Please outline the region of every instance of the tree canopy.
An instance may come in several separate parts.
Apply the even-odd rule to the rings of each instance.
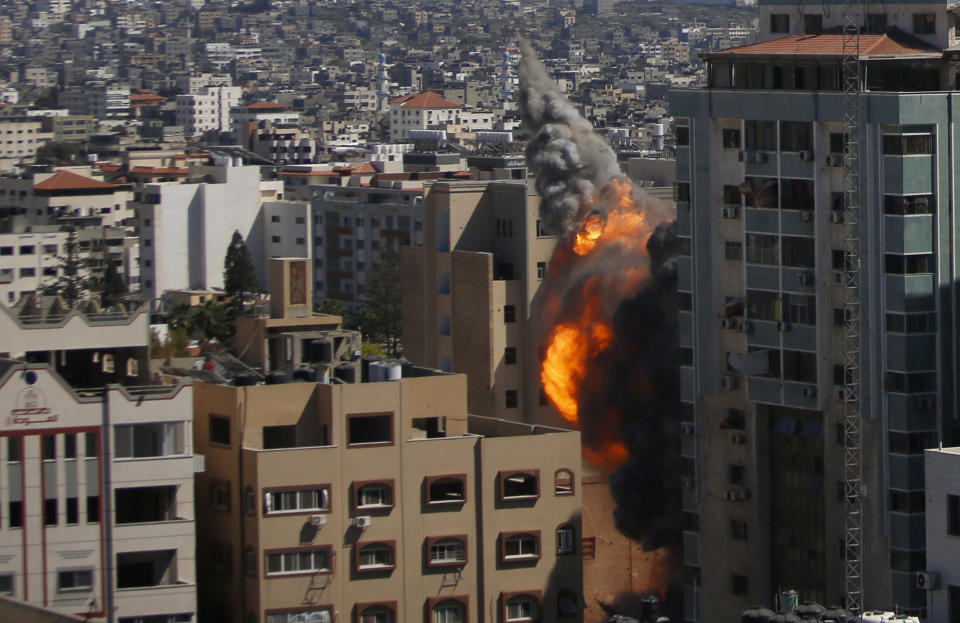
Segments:
[[[47,295],[59,295],[63,300],[66,306],[71,309],[82,300],[87,297],[90,286],[90,281],[88,276],[89,262],[80,257],[76,231],[71,231],[68,236],[63,247],[63,255],[57,256],[58,262],[58,276],[53,282],[43,286],[43,293]]]
[[[224,262],[224,289],[227,295],[233,296],[238,306],[242,306],[247,297],[256,291],[258,287],[254,265],[243,238],[239,231],[235,231],[227,250]]]

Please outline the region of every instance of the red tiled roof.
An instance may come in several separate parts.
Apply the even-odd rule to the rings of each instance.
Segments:
[[[95,167],[104,172],[117,172],[121,170],[121,166],[116,164],[105,162],[98,162],[94,164]]]
[[[47,191],[84,190],[93,189],[116,189],[115,185],[71,172],[71,171],[62,170],[56,172],[50,177],[32,186],[34,190]]]
[[[286,107],[280,104],[272,102],[257,102],[247,106],[247,110],[282,110],[286,108]]]
[[[377,173],[377,169],[372,165],[368,162],[364,162],[353,170],[353,173],[358,174],[373,174]]]
[[[390,102],[392,104],[400,104],[403,108],[412,109],[438,109],[461,108],[460,105],[445,99],[440,95],[431,91],[403,96],[395,99]]]
[[[715,58],[729,56],[798,56],[839,57],[843,55],[843,36],[839,29],[832,29],[820,34],[809,34],[795,35],[703,54],[704,58]],[[877,57],[923,57],[936,58],[942,55],[942,50],[896,28],[892,28],[882,34],[867,34],[859,35],[860,56],[864,58]]]

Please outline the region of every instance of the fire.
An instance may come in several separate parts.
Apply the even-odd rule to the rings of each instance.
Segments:
[[[639,261],[646,258],[646,246],[653,230],[635,196],[630,181],[623,179],[613,179],[599,193],[588,201],[583,210],[587,215],[579,231],[566,242],[558,246],[551,264],[562,268],[565,273],[574,273],[578,262],[587,265],[595,258],[615,257],[618,261],[576,284],[575,300],[578,308],[574,314],[567,313],[550,331],[541,371],[541,380],[546,394],[564,418],[574,424],[579,422],[579,401],[584,382],[597,358],[610,347],[613,339],[612,305],[632,295],[640,284],[649,274],[649,269]],[[617,439],[619,416],[615,409],[605,415],[611,433],[603,438],[585,439],[584,455],[590,463],[611,470],[626,462],[629,453],[625,445]],[[546,308],[565,306],[557,297],[543,301]]]

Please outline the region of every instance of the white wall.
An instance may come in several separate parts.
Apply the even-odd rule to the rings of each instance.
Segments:
[[[943,450],[926,450],[925,454],[927,571],[939,573],[939,589],[930,591],[928,603],[929,607],[928,620],[932,622],[948,621],[948,607],[948,586],[960,587],[960,536],[947,535],[947,514],[946,495],[960,495],[960,448],[948,448]],[[952,613],[955,618],[959,613]]]

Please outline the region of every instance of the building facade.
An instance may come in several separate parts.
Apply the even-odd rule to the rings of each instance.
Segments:
[[[228,132],[231,128],[230,119],[230,110],[240,102],[241,88],[230,86],[208,86],[200,88],[200,92],[176,96],[176,124],[184,127],[185,134],[189,137],[201,135],[208,131]]]
[[[683,536],[687,570],[686,619],[699,620],[701,608],[725,613],[732,622],[749,604],[762,603],[779,587],[796,589],[804,600],[841,604],[844,594],[843,403],[844,399],[844,258],[842,36],[830,28],[839,25],[840,11],[760,2],[760,43],[708,54],[709,87],[674,91],[671,104],[677,119],[677,163],[681,364],[685,472],[683,498],[690,528]],[[866,609],[891,608],[924,616],[927,595],[915,585],[915,574],[925,570],[923,449],[955,437],[953,378],[956,372],[956,338],[952,326],[956,252],[947,233],[957,228],[951,197],[956,180],[952,149],[957,84],[943,53],[956,46],[948,7],[917,2],[892,6],[865,3],[866,23],[859,42],[862,66],[859,189],[861,219],[863,547],[863,604]]]
[[[927,564],[925,572],[918,574],[915,584],[927,590],[929,597],[928,621],[956,621],[960,615],[960,447],[929,449],[925,451],[926,513],[926,536]]]

